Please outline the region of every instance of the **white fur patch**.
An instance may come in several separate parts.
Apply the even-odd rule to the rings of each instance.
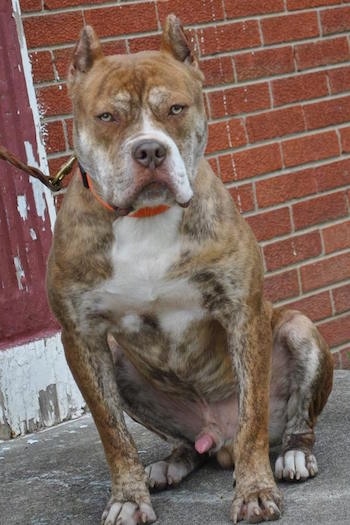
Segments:
[[[145,468],[146,474],[148,475],[150,488],[154,488],[163,489],[168,486],[178,485],[189,473],[192,469],[187,466],[185,462],[179,461],[175,463],[166,461],[159,461],[150,465]]]
[[[122,317],[121,322],[121,329],[128,333],[138,333],[141,327],[142,323],[141,319],[138,315],[134,314],[129,314]]]
[[[176,340],[183,335],[184,331],[191,321],[202,318],[205,312],[201,305],[201,293],[185,278],[169,279],[166,275],[169,270],[179,259],[181,255],[181,244],[178,231],[182,211],[178,206],[174,206],[166,212],[154,217],[143,219],[137,219],[129,217],[120,218],[114,222],[115,240],[111,254],[114,268],[113,277],[102,286],[99,290],[102,301],[102,308],[113,312],[120,329],[130,333],[139,331],[142,323],[140,316],[148,313],[156,316],[163,330]]]
[[[277,458],[275,466],[275,474],[278,479],[290,480],[304,480],[317,474],[318,470],[316,459],[314,455],[310,454],[307,457],[304,452],[300,450],[289,450],[283,455],[281,455]]]

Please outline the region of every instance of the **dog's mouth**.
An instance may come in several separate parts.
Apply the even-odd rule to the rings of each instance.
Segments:
[[[135,210],[145,206],[150,207],[154,207],[160,205],[167,205],[171,206],[175,203],[184,208],[188,207],[192,199],[192,195],[174,195],[174,189],[167,182],[152,181],[141,188],[133,198],[129,209]],[[123,214],[124,210],[120,209],[121,214]],[[128,212],[126,208],[126,211],[125,216]]]
[[[170,191],[166,184],[159,182],[152,182],[144,187],[138,196],[138,199],[142,198],[147,201],[157,201],[160,199],[167,201],[173,198]]]

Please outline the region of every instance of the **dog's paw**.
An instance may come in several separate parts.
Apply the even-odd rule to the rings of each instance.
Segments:
[[[312,454],[306,454],[300,450],[289,450],[277,458],[275,465],[275,475],[277,479],[291,481],[304,481],[310,477],[314,477],[318,472],[317,462],[315,456]]]
[[[112,496],[101,518],[101,525],[140,525],[156,522],[156,516],[152,507],[152,506],[146,503],[142,503],[139,505],[133,502],[119,502]]]
[[[154,490],[162,490],[179,484],[188,474],[190,470],[184,462],[158,461],[146,467],[145,471],[148,476],[148,484],[150,488]]]
[[[231,518],[235,525],[238,521],[245,520],[250,523],[259,523],[263,521],[273,521],[279,519],[282,513],[283,507],[282,497],[280,492],[277,487],[265,488],[244,495],[236,494],[231,509]]]

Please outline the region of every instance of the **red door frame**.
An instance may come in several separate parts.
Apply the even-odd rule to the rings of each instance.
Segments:
[[[41,194],[26,175],[0,160],[0,349],[19,344],[43,337],[57,331],[47,304],[45,288],[46,263],[52,236],[50,219],[44,189]],[[12,2],[1,2],[0,13],[0,120],[0,142],[20,158],[27,161],[28,147],[34,152],[34,158],[38,162],[38,149],[33,114],[29,99],[15,20],[12,15]]]

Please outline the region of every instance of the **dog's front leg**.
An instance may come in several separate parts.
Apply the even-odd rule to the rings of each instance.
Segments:
[[[152,523],[156,518],[151,503],[144,470],[139,461],[137,451],[125,424],[117,387],[111,353],[104,337],[82,341],[77,334],[63,332],[62,339],[68,364],[79,387],[91,411],[102,441],[111,474],[112,488],[112,496],[102,516],[102,524],[111,525],[119,524],[124,525],[137,525],[143,523]]]
[[[274,520],[280,517],[282,506],[282,500],[281,495],[275,484],[269,460],[268,427],[268,413],[271,347],[271,328],[266,315],[263,311],[258,316],[255,311],[253,315],[241,315],[241,322],[235,323],[228,328],[228,342],[233,364],[239,387],[239,426],[233,453],[235,464],[236,491],[232,507],[232,518],[234,523],[242,519],[255,523],[265,520]]]

